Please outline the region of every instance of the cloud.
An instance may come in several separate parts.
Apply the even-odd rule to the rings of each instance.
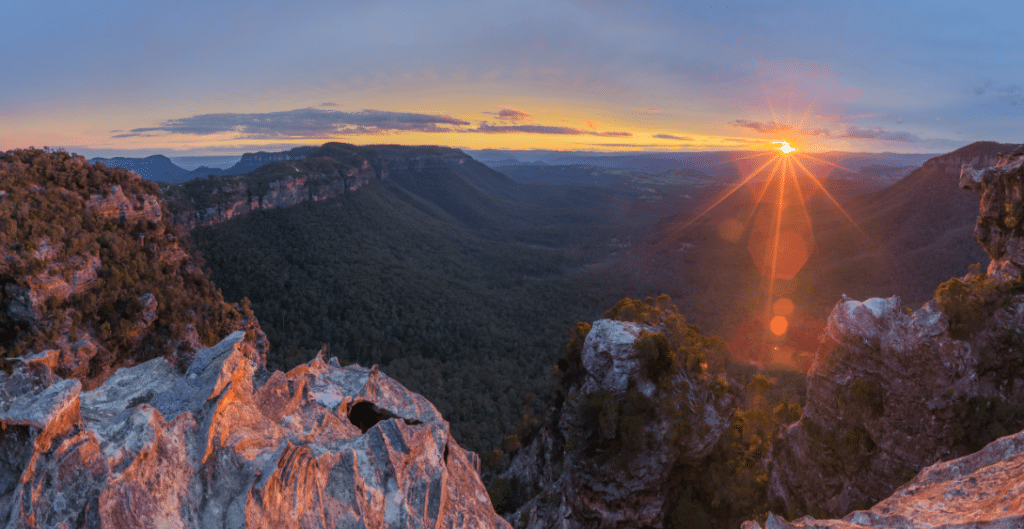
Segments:
[[[694,139],[689,137],[685,137],[668,134],[656,134],[651,136],[654,138],[665,139],[684,141],[694,141]]]
[[[848,127],[845,133],[838,137],[861,139],[871,139],[909,143],[916,143],[921,141],[921,138],[909,132],[897,131],[891,131],[879,128],[875,129],[866,129],[855,127]]]
[[[243,114],[237,113],[205,114],[169,120],[155,127],[134,128],[128,133],[113,136],[117,138],[149,135],[156,132],[179,134],[207,135],[231,132],[237,133],[239,138],[256,139],[286,139],[321,138],[357,134],[383,134],[392,131],[453,132],[452,126],[469,125],[469,122],[448,116],[373,110],[363,110],[359,112],[348,112],[308,108],[281,112]]]
[[[340,106],[340,104],[332,102],[324,102],[319,105],[319,106],[326,107],[335,107]]]
[[[802,135],[817,136],[830,136],[830,131],[826,129],[800,129],[790,124],[775,122],[761,122],[742,119],[738,119],[728,123],[735,127],[746,128],[754,130],[758,132],[775,134],[782,133],[797,133]]]
[[[583,130],[570,127],[535,125],[491,125],[486,122],[481,122],[477,128],[464,130],[466,132],[497,133],[523,133],[546,134],[569,135],[589,135],[607,137],[632,137],[632,133],[628,132],[602,132]]]
[[[505,121],[517,122],[524,121],[528,121],[531,119],[531,115],[524,111],[506,107],[501,107],[500,112],[484,112],[496,116],[498,120]]]

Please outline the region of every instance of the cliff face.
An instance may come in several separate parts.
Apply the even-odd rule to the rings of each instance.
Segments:
[[[352,366],[342,368],[319,357],[286,373],[266,373],[256,343],[238,331],[210,349],[200,349],[184,375],[161,357],[117,372],[98,388],[83,392],[78,380],[63,380],[51,373],[52,354],[23,359],[10,376],[0,372],[0,509],[11,527],[154,527],[219,528],[256,527],[509,527],[493,512],[478,474],[479,459],[459,446],[450,435],[447,424],[430,403],[376,370]]]
[[[1024,329],[1024,298],[1017,250],[1024,242],[1015,218],[1024,187],[1023,150],[1018,150],[982,172],[965,166],[960,182],[982,194],[977,238],[992,258],[988,277],[976,272],[940,285],[933,300],[917,311],[906,310],[898,298],[841,301],[832,311],[808,376],[807,402],[800,421],[790,426],[772,446],[773,467],[769,480],[769,506],[790,518],[804,512],[820,517],[840,516],[883,500],[924,467],[971,453],[997,438],[1024,429],[1024,343],[1020,329]],[[991,469],[965,492],[943,469],[959,465],[952,462],[935,465],[889,499],[846,521],[876,527],[929,527],[969,520],[982,514],[950,511],[946,517],[921,512],[925,503],[914,491],[928,489],[933,497],[946,486],[945,499],[956,506],[960,498],[1005,486],[993,482]],[[1019,520],[1019,504],[996,516]],[[912,521],[903,526],[892,521],[901,517]],[[1007,459],[1016,457],[1017,448],[1004,454]],[[775,520],[768,527],[788,527]],[[838,522],[827,527],[847,527]]]
[[[189,230],[199,226],[210,226],[256,210],[296,205],[308,201],[319,201],[337,197],[356,190],[374,180],[387,178],[387,167],[368,154],[369,158],[353,151],[341,160],[328,156],[271,162],[244,176],[195,180],[166,188],[166,194],[176,222]],[[371,160],[378,161],[375,166]]]
[[[960,177],[961,187],[977,192],[981,197],[980,212],[975,230],[976,239],[991,259],[987,272],[989,276],[1003,280],[1019,279],[1024,268],[1024,181],[1022,177],[1024,162],[1024,147],[1020,147],[1009,156],[999,160],[993,165],[982,170],[976,170],[969,166],[964,167]]]
[[[643,325],[626,321],[597,320],[585,338],[577,367],[572,359],[563,364],[570,382],[561,404],[532,442],[512,459],[510,467],[498,480],[499,487],[510,487],[508,492],[529,498],[510,518],[518,527],[541,528],[628,528],[661,527],[665,514],[670,472],[676,465],[695,464],[706,455],[729,426],[731,415],[739,401],[722,378],[714,378],[697,366],[693,371],[684,367],[668,368],[659,381],[652,378],[651,359],[646,357],[644,344],[653,335],[674,333],[663,326]]]

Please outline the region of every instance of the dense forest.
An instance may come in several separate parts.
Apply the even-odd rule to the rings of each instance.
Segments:
[[[212,278],[230,300],[248,298],[273,346],[267,363],[270,369],[287,369],[307,360],[324,344],[340,361],[381,366],[382,370],[432,401],[450,423],[458,441],[477,451],[488,451],[516,427],[528,394],[547,394],[546,374],[576,321],[598,317],[611,298],[601,290],[601,276],[565,272],[567,257],[563,251],[485,238],[407,206],[400,188],[377,183],[339,200],[255,213],[214,227],[194,230],[195,246],[203,252]],[[539,413],[544,401],[538,400],[532,413]]]

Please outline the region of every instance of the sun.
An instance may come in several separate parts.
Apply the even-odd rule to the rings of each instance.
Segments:
[[[787,155],[797,150],[793,147],[786,141],[773,141],[772,144],[781,144],[778,150]]]

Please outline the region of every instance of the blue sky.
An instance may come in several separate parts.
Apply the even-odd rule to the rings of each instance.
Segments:
[[[783,139],[813,150],[944,152],[977,140],[1024,142],[1024,2],[553,2],[549,1],[441,2],[110,2],[6,0],[0,38],[0,149],[48,145],[89,155],[228,154],[325,142],[435,144],[475,149],[646,150],[748,149]]]

